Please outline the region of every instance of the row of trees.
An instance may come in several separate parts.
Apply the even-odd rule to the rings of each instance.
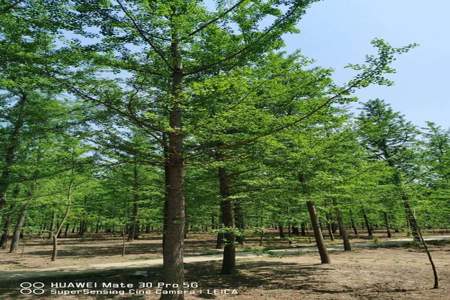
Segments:
[[[16,251],[22,230],[27,234],[49,234],[53,241],[53,260],[57,255],[58,237],[75,230],[82,236],[86,231],[126,231],[130,240],[139,237],[140,231],[161,228],[163,233],[164,282],[183,283],[183,242],[187,229],[210,225],[219,228],[218,244],[224,247],[223,274],[235,270],[235,241],[243,242],[243,228],[253,228],[263,234],[263,229],[274,224],[281,230],[288,226],[297,231],[310,221],[324,262],[328,260],[319,225],[337,223],[349,251],[346,227],[364,221],[370,235],[374,225],[397,229],[408,227],[416,238],[421,239],[417,222],[428,228],[448,227],[450,134],[431,122],[421,132],[381,100],[368,101],[359,116],[354,118],[346,105],[356,101],[351,92],[372,84],[391,85],[385,75],[394,72],[390,65],[397,55],[407,52],[413,45],[395,49],[382,40],[372,41],[378,53],[368,56],[364,65],[349,65],[357,74],[346,85],[338,86],[331,79],[331,70],[315,67],[298,52],[290,54],[283,53],[283,34],[297,31],[295,25],[312,1],[237,1],[232,4],[220,1],[213,7],[200,1],[61,1],[40,0],[36,1],[1,2],[0,9],[0,159],[0,206],[2,217],[2,247],[6,247],[9,232],[13,232],[10,250]],[[182,294],[164,294],[166,298],[181,299]]]

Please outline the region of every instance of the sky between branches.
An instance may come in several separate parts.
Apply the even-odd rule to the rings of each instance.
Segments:
[[[409,53],[400,57],[395,64],[398,73],[391,77],[396,83],[391,87],[372,87],[356,93],[362,100],[381,98],[392,104],[395,109],[402,112],[410,120],[421,127],[427,121],[433,121],[447,128],[450,127],[450,97],[447,89],[450,84],[450,77],[448,73],[450,69],[450,1],[444,0],[421,1],[417,0],[324,0],[311,6],[299,24],[302,32],[297,35],[290,35],[285,38],[289,51],[299,49],[308,57],[315,59],[317,65],[334,68],[335,72],[334,77],[341,84],[351,78],[351,72],[343,68],[348,63],[358,63],[364,60],[364,55],[372,52],[370,41],[376,37],[383,38],[396,47],[415,42],[421,45]]]

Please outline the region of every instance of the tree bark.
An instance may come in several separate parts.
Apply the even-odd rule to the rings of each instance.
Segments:
[[[301,225],[301,236],[306,236],[306,226],[305,222],[302,222]]]
[[[11,242],[10,248],[9,252],[12,253],[17,251],[19,246],[20,236],[21,231],[23,226],[25,222],[28,204],[29,203],[27,203],[23,205],[23,206],[19,213],[19,215],[16,224]]]
[[[311,221],[311,224],[313,229],[317,247],[318,249],[322,264],[328,264],[330,263],[330,259],[327,250],[323,237],[319,224],[318,218],[316,212],[315,206],[313,201],[308,200],[307,202],[306,202]]]
[[[52,212],[51,223],[48,234],[48,239],[51,239],[53,235],[53,233],[56,227],[56,212],[54,209]]]
[[[356,236],[358,236],[358,233],[357,228],[354,221],[352,211],[350,208],[350,219],[352,228],[355,235]]]
[[[368,238],[371,239],[373,238],[373,233],[371,225],[369,221],[365,210],[363,206],[362,208],[362,212],[364,220],[365,225],[368,233]]]
[[[70,225],[71,224],[67,223],[65,229],[64,234],[64,238],[67,238],[68,233]]]
[[[336,213],[336,217],[338,222],[339,231],[343,242],[344,250],[345,251],[351,251],[351,245],[350,243],[348,234],[344,225],[344,224],[341,211],[340,210],[337,206],[335,209]]]
[[[1,238],[0,239],[0,246],[2,249],[6,249],[9,236],[9,230],[11,223],[12,216],[14,212],[14,203],[10,205],[8,210],[4,212],[4,219]]]
[[[279,235],[280,239],[284,239],[285,238],[284,229],[283,225],[280,223],[279,222],[278,227]]]
[[[72,190],[74,182],[73,175],[73,170],[72,168],[72,173],[67,193],[67,198],[66,209],[62,218],[61,221],[56,229],[53,233],[52,240],[52,246],[53,244],[52,250],[51,261],[55,261],[57,256],[58,251],[57,253],[58,238],[64,225],[64,223],[67,219],[70,211],[71,206],[72,194]],[[68,228],[67,226],[66,229]]]
[[[327,216],[327,228],[329,237],[331,241],[334,241],[334,232],[332,228],[332,219],[331,214],[328,213]]]
[[[391,238],[392,236],[390,228],[389,219],[387,212],[383,212],[385,224],[387,235],[388,238]]]
[[[171,93],[169,117],[169,125],[171,129],[168,134],[169,138],[168,148],[167,175],[168,182],[167,191],[167,222],[165,230],[163,253],[163,281],[167,284],[171,284],[171,288],[167,288],[167,293],[163,293],[161,298],[165,300],[184,299],[183,292],[184,272],[183,256],[184,244],[185,202],[183,189],[184,173],[183,141],[182,124],[182,94],[183,72],[181,62],[181,51],[176,30],[173,30],[171,40],[171,56],[172,60]],[[179,285],[175,289],[173,285]]]
[[[235,225],[233,203],[230,197],[229,177],[226,172],[225,168],[221,167],[218,170],[219,183],[220,191],[222,202],[222,213],[223,221],[225,229],[224,236],[224,246],[222,266],[222,274],[232,274],[235,270],[235,233],[234,235]]]
[[[132,209],[130,229],[128,233],[128,241],[133,241],[133,240],[138,238],[139,234],[138,214],[139,212],[138,202],[139,200],[139,182],[137,164],[137,160],[136,162],[137,157],[135,155],[134,159],[135,159],[133,167],[133,205]]]

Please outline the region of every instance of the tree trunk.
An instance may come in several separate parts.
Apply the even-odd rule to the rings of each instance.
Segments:
[[[364,221],[368,234],[368,238],[371,239],[373,238],[373,233],[372,228],[370,224],[365,210],[363,206],[362,210],[362,214],[363,214]]]
[[[327,214],[327,228],[329,237],[331,241],[334,241],[334,233],[332,227],[332,218],[330,214],[328,212]]]
[[[64,234],[64,238],[67,238],[68,232],[70,225],[71,224],[67,223],[65,229]]]
[[[285,238],[284,229],[283,225],[281,224],[282,223],[278,224],[279,235],[280,239],[284,239]]]
[[[308,200],[307,202],[306,202],[311,221],[311,224],[313,229],[316,242],[317,246],[321,259],[321,263],[324,264],[329,264],[330,260],[323,237],[319,224],[318,218],[316,212],[315,206],[313,201]]]
[[[352,228],[355,235],[356,236],[358,236],[358,233],[357,228],[354,221],[352,211],[350,208],[350,219]]]
[[[72,177],[68,187],[67,198],[66,209],[60,223],[53,233],[52,240],[52,252],[51,261],[55,261],[57,256],[58,251],[57,253],[58,238],[62,230],[65,221],[66,221],[70,211],[71,206],[72,190],[74,182],[73,175],[73,168],[72,171]],[[67,231],[68,227],[66,227]]]
[[[219,184],[222,201],[222,213],[223,221],[225,229],[224,236],[224,246],[222,266],[222,274],[232,274],[235,270],[235,237],[234,230],[235,230],[233,202],[230,198],[229,176],[226,172],[225,168],[221,167],[218,170]]]
[[[19,213],[19,215],[16,224],[11,242],[10,249],[10,253],[16,252],[18,250],[20,238],[20,234],[23,226],[25,222],[28,204],[26,202],[22,208]]]
[[[139,197],[139,177],[137,165],[137,158],[135,154],[134,158],[133,173],[133,207],[132,209],[130,229],[128,233],[128,241],[133,241],[133,240],[138,238],[139,234],[139,228],[138,217],[139,209],[138,205]]]
[[[165,284],[178,285],[178,288],[169,288],[167,292],[162,295],[162,299],[166,300],[181,299],[185,299],[182,293],[184,278],[184,266],[183,262],[185,210],[185,201],[183,189],[184,173],[183,141],[182,122],[182,92],[183,72],[181,62],[181,50],[178,41],[177,33],[172,31],[171,53],[173,68],[173,72],[171,78],[171,99],[169,115],[169,125],[171,129],[169,133],[167,172],[168,185],[166,186],[167,192],[167,222],[165,230],[163,253],[163,280]]]
[[[295,236],[299,236],[300,234],[299,227],[297,226],[292,226],[292,232]]]
[[[126,237],[125,239],[126,231],[126,227],[127,226],[123,225],[122,232],[122,248],[121,255],[124,256],[125,256],[126,252]]]
[[[51,239],[56,226],[56,211],[54,210],[53,209],[52,214],[51,223],[48,234],[48,239]]]
[[[306,236],[306,226],[305,222],[302,222],[301,225],[301,236]]]
[[[344,225],[341,211],[340,210],[337,206],[335,209],[336,213],[336,217],[338,222],[339,231],[342,239],[343,241],[344,251],[351,251],[351,245],[349,239],[348,234]]]
[[[4,221],[2,230],[2,234],[0,240],[0,246],[2,249],[6,249],[9,236],[9,228],[11,224],[11,220],[13,213],[14,206],[12,205],[10,205],[9,210],[4,212]]]
[[[388,238],[391,238],[392,236],[390,228],[389,219],[388,214],[385,212],[383,212],[385,224],[387,235]]]

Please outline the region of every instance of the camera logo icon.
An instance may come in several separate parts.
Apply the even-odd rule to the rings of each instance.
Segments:
[[[20,284],[20,293],[26,295],[34,294],[37,295],[41,295],[45,292],[44,288],[45,284],[42,282],[23,282],[21,283]]]

